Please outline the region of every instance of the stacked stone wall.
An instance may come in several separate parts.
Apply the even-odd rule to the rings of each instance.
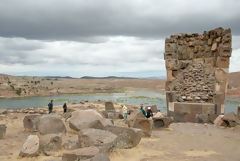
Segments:
[[[164,55],[167,73],[166,92],[168,111],[169,115],[175,115],[181,109],[174,109],[174,103],[197,103],[201,104],[201,108],[205,105],[211,104],[211,109],[214,105],[214,114],[219,114],[224,112],[224,104],[227,85],[227,76],[229,65],[229,59],[232,51],[231,44],[232,38],[230,29],[217,28],[210,31],[206,31],[202,34],[193,33],[191,34],[179,34],[173,35],[166,39],[165,44],[165,53]],[[190,110],[190,114],[196,114]],[[204,112],[197,112],[201,114]]]

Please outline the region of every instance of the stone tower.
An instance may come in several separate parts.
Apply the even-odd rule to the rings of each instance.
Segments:
[[[210,31],[206,31],[202,34],[192,33],[194,34],[179,34],[173,35],[165,40],[165,53],[164,55],[167,73],[167,80],[165,85],[168,113],[169,116],[173,116],[175,120],[183,122],[187,121],[194,122],[207,122],[212,119],[213,119],[218,115],[224,112],[225,95],[227,88],[227,75],[229,68],[229,59],[231,55],[231,36],[231,30],[229,29],[217,28]]]

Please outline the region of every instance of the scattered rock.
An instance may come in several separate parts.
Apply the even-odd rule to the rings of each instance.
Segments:
[[[173,118],[171,117],[169,117],[165,114],[158,112],[157,114],[153,116],[153,127],[156,128],[165,128],[169,127],[169,125],[173,122]]]
[[[94,157],[95,155],[99,153],[99,149],[98,148],[94,146],[89,146],[91,147],[86,147],[77,149],[69,152],[63,153],[62,160],[63,161],[76,161],[88,159]]]
[[[104,118],[108,118],[108,112],[106,111],[100,111],[100,113]]]
[[[7,114],[9,112],[5,109],[0,109],[0,114]]]
[[[46,134],[48,135],[44,135],[40,137],[40,150],[46,155],[50,155],[50,153],[56,151],[60,149],[62,144],[62,139],[59,135],[53,134]]]
[[[112,119],[121,119],[119,118],[123,115],[118,112],[108,112],[107,115],[108,115],[107,118]]]
[[[0,139],[2,139],[6,134],[6,128],[7,128],[5,124],[0,124]]]
[[[61,117],[55,116],[57,115],[53,115],[49,114],[51,115],[45,115],[41,117],[40,116],[38,128],[41,135],[42,134],[44,135],[49,134],[61,134],[66,133],[66,128],[63,122],[60,118]]]
[[[72,113],[72,116],[69,122],[69,127],[75,130],[79,131],[80,129],[92,127],[94,123],[93,123],[94,121],[99,120],[103,126],[110,125],[112,125],[111,121],[108,120],[102,117],[102,115],[95,110],[89,109],[91,110],[82,110],[76,111]]]
[[[145,136],[149,136],[147,137],[151,136],[153,123],[152,120],[150,120],[146,119],[140,110],[136,110],[130,114],[127,119],[128,127],[138,128],[142,130],[142,135]]]
[[[24,157],[33,157],[39,155],[39,137],[36,135],[29,135],[24,144],[23,145],[22,149],[19,155],[19,156]]]
[[[234,112],[230,112],[230,113],[225,114],[222,119],[227,125],[229,127],[234,127],[238,124],[240,124],[240,121],[237,116]]]
[[[38,131],[38,126],[40,115],[26,115],[24,118],[23,122],[25,130],[26,129],[32,131]]]
[[[112,102],[105,102],[105,111],[110,112],[115,112],[115,110],[114,106]]]
[[[214,120],[214,124],[218,126],[227,126],[227,124],[222,120],[224,119],[222,119],[224,115],[220,115]]]
[[[115,149],[117,141],[117,136],[114,134],[108,131],[98,129],[88,128],[89,129],[84,129],[80,130],[79,134],[78,135],[79,146],[82,147],[96,146],[101,150],[99,151],[105,153],[111,152]]]
[[[73,150],[79,148],[78,139],[78,135],[74,135],[67,138],[68,139],[63,140],[63,145],[64,149],[71,150]]]
[[[166,114],[161,112],[157,112],[157,113],[153,115],[153,118],[166,117],[168,115]]]
[[[118,136],[117,139],[117,147],[120,148],[132,148],[139,144],[139,141],[140,143],[142,132],[141,134],[141,129],[131,128],[122,127],[114,126],[106,126],[105,130],[109,131]]]
[[[105,154],[101,153],[99,153],[92,158],[88,160],[85,161],[110,161],[109,157]]]

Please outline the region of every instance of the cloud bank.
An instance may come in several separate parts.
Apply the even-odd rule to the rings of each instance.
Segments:
[[[205,30],[212,29],[221,26],[225,28],[231,28],[233,36],[233,49],[230,68],[230,72],[239,71],[240,37],[240,1],[236,0],[214,0],[210,1],[184,0],[150,0],[146,1],[142,0],[120,1],[108,0],[90,1],[78,0],[61,1],[55,0],[43,0],[39,1],[29,0],[24,1],[14,0],[0,1],[0,73],[19,75],[67,75],[76,77],[80,77],[85,75],[100,76],[105,76],[109,75],[146,77],[151,76],[161,76],[165,75],[165,70],[163,56],[165,38],[175,33],[190,32],[194,32],[201,33]]]

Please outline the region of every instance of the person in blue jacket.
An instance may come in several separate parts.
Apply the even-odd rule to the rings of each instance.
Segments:
[[[52,99],[48,105],[49,113],[49,114],[52,113],[53,107],[53,101]]]

